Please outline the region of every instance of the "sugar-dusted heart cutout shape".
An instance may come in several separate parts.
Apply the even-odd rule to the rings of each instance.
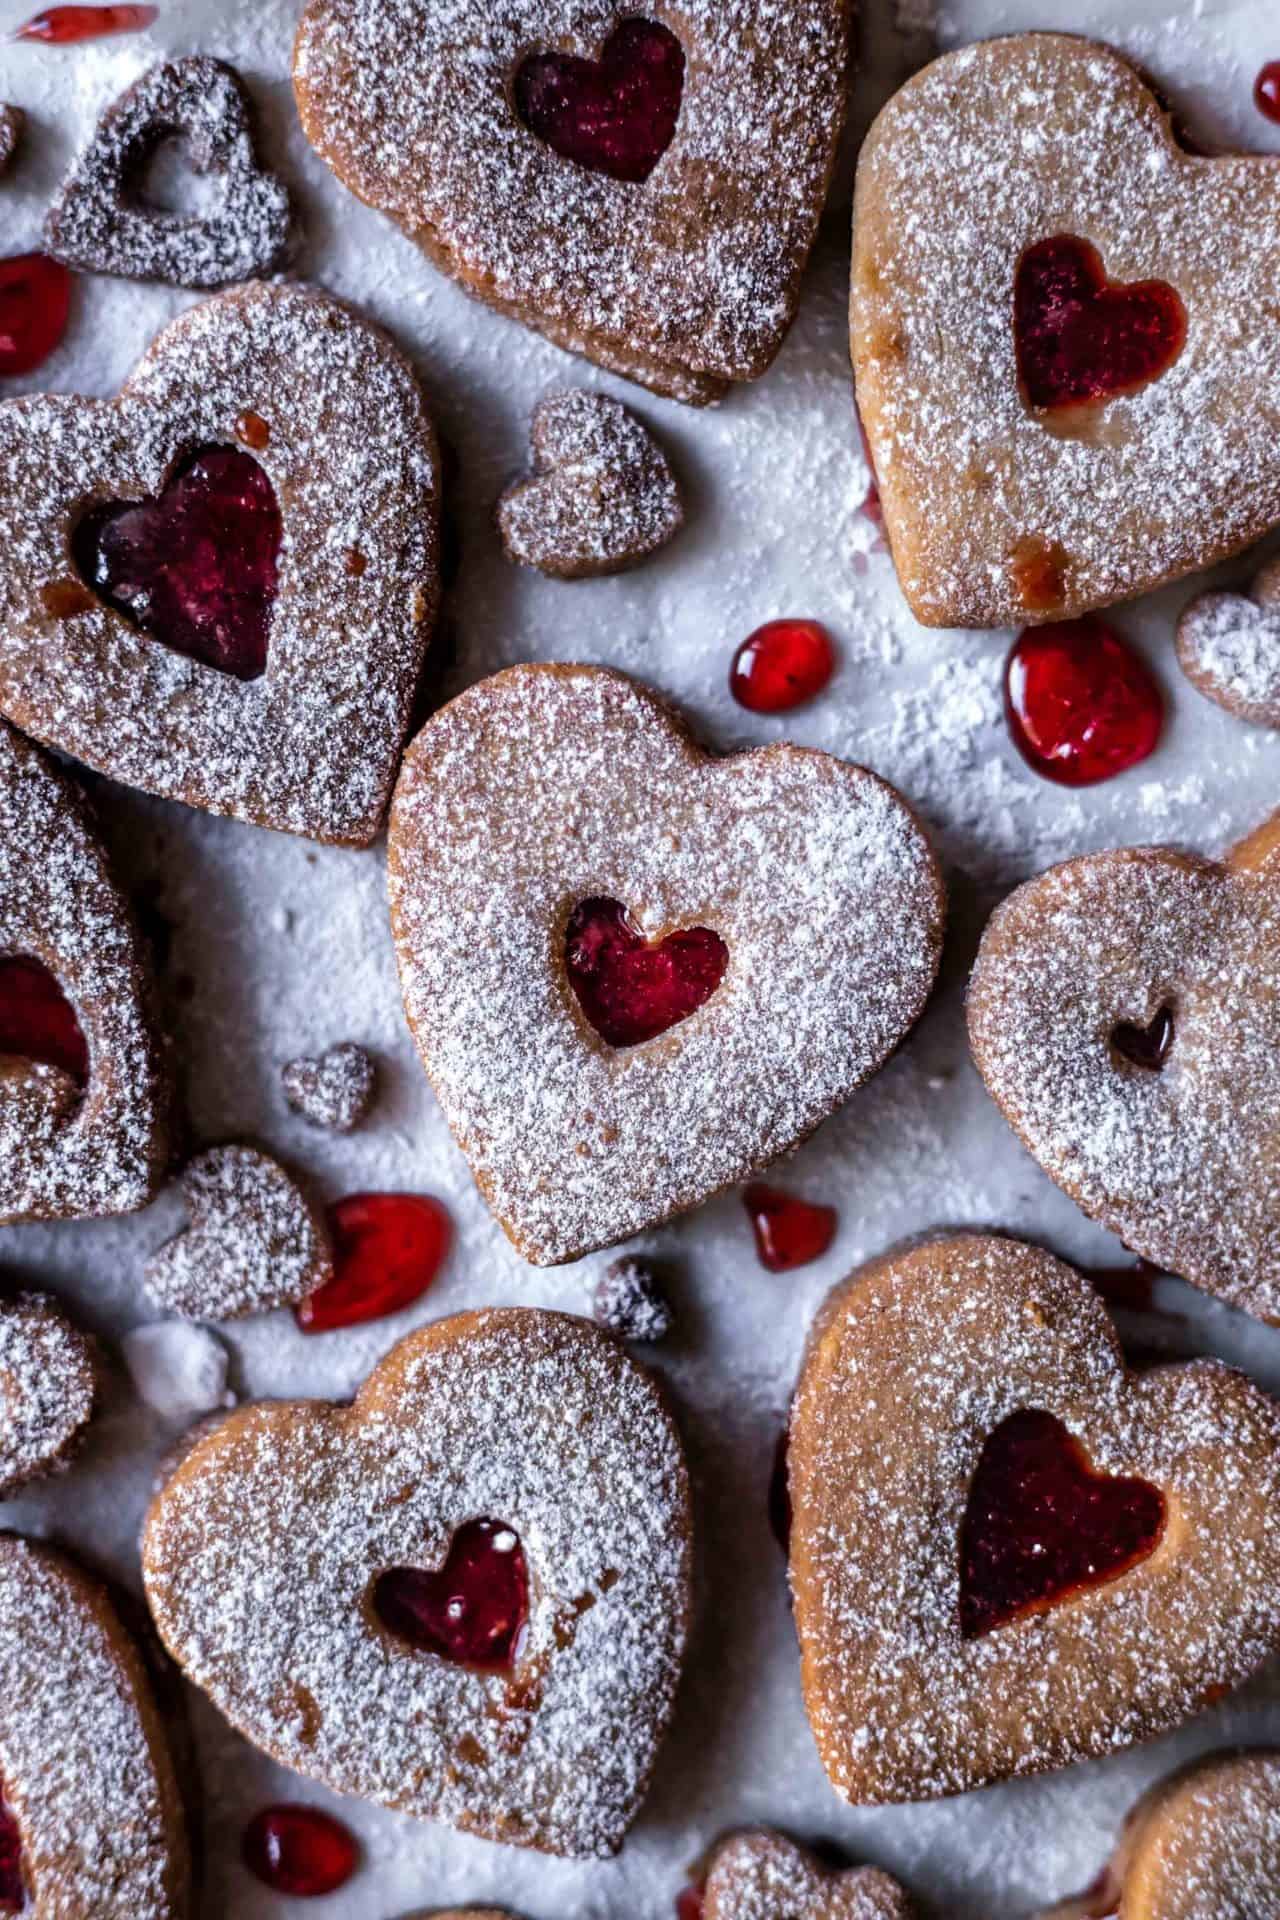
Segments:
[[[76,160],[45,222],[45,246],[54,257],[82,271],[164,281],[196,289],[213,289],[254,278],[278,265],[287,244],[291,215],[289,195],[281,180],[259,168],[255,154],[249,98],[235,70],[208,55],[196,55],[154,67],[142,75],[104,114],[87,149]],[[195,173],[217,177],[221,190],[217,207],[198,214],[171,212],[146,200],[146,168],[163,145],[180,139]]]
[[[513,1308],[460,1315],[405,1338],[379,1365],[351,1406],[269,1403],[235,1412],[193,1445],[149,1510],[143,1552],[147,1596],[164,1641],[187,1674],[247,1738],[286,1765],[334,1788],[495,1839],[574,1857],[614,1853],[641,1802],[674,1700],[690,1609],[690,1492],[679,1438],[659,1389],[611,1336],[568,1316]],[[509,1670],[445,1658],[385,1625],[376,1600],[389,1569],[439,1571],[462,1530],[487,1519],[514,1533],[528,1564],[528,1623]]]
[[[832,1293],[813,1325],[790,1425],[791,1577],[807,1710],[824,1765],[838,1793],[856,1805],[930,1799],[1111,1751],[1175,1725],[1248,1675],[1280,1645],[1280,1409],[1241,1375],[1212,1360],[1129,1373],[1112,1324],[1088,1280],[1042,1251],[1014,1241],[971,1234],[932,1239],[873,1261]],[[984,1450],[1006,1422],[1031,1411],[1053,1417],[1083,1449],[1093,1471],[1155,1488],[1167,1507],[1159,1542],[1144,1557],[971,1636],[964,1617],[963,1534]]]
[[[766,371],[787,332],[830,179],[845,105],[850,9],[845,0],[794,0],[784,14],[758,0],[728,8],[703,0],[647,18],[560,0],[520,0],[498,13],[483,1],[411,0],[396,13],[355,0],[309,0],[295,47],[294,81],[303,127],[313,145],[355,195],[392,217],[440,267],[489,304],[605,366],[686,401],[705,403]],[[612,43],[629,61],[621,98],[607,79],[585,100],[578,75]],[[684,82],[676,100],[677,59],[665,36],[677,39]],[[641,94],[649,106],[639,142],[634,133]],[[653,162],[647,179],[610,177],[612,171],[637,172]],[[634,52],[658,55],[652,71]]]
[[[1183,611],[1177,627],[1177,659],[1183,671],[1199,692],[1242,719],[1272,728],[1280,728],[1280,558],[1263,567],[1247,592],[1207,592],[1196,597]]]
[[[366,1049],[353,1042],[340,1042],[316,1056],[301,1056],[287,1063],[281,1073],[282,1088],[289,1107],[323,1130],[345,1133],[354,1130],[367,1116],[377,1089],[377,1069],[373,1058]]]
[[[795,1145],[881,1065],[918,1018],[934,982],[945,907],[940,876],[924,833],[898,794],[868,771],[786,744],[726,759],[703,753],[665,702],[624,676],[596,668],[520,666],[481,683],[433,717],[410,748],[398,786],[388,843],[392,915],[407,1016],[450,1125],[488,1202],[526,1259],[550,1264],[623,1239],[747,1176]],[[569,937],[577,911],[601,900],[622,907],[645,942],[701,928],[694,974],[712,992],[680,1019],[640,1042],[613,1046],[593,1025],[571,982]],[[662,948],[647,948],[644,965],[662,966]]]
[[[0,503],[0,708],[25,730],[116,779],[193,805],[326,841],[365,845],[379,829],[432,624],[438,591],[438,450],[414,372],[386,336],[325,293],[284,284],[243,287],[190,310],[164,329],[116,401],[34,394],[0,407],[0,459],[8,476]],[[119,507],[173,495],[183,489],[190,511],[137,519]],[[177,625],[216,665],[165,644]],[[282,520],[278,555],[268,490]]]
[[[47,1295],[20,1293],[0,1300],[0,1497],[9,1497],[19,1486],[66,1464],[93,1412],[98,1384],[92,1343]]]
[[[709,1862],[702,1908],[703,1920],[912,1920],[917,1911],[900,1885],[884,1872],[867,1866],[829,1872],[814,1855],[770,1829],[753,1829],[734,1834],[718,1845]]]
[[[191,1319],[237,1318],[301,1303],[333,1279],[333,1258],[325,1216],[284,1167],[259,1148],[226,1144],[206,1150],[187,1163],[180,1180],[190,1223],[152,1254],[145,1268],[145,1284],[153,1299],[170,1311]]]
[[[1280,386],[1280,326],[1276,325],[1270,248],[1280,213],[1280,157],[1199,157],[1178,146],[1167,111],[1131,65],[1107,48],[1071,35],[1029,34],[987,41],[941,58],[911,80],[883,109],[861,151],[856,192],[851,328],[857,391],[898,576],[916,618],[932,626],[998,627],[1070,617],[1149,590],[1242,548],[1280,520],[1280,450],[1269,407]]]

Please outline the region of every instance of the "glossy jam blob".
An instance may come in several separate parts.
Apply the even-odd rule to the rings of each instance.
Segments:
[[[654,1038],[693,1014],[717,990],[728,964],[728,949],[717,933],[704,927],[680,930],[653,944],[645,940],[620,902],[595,897],[578,904],[566,929],[565,960],[566,972],[585,1017],[610,1046],[624,1049]]]
[[[260,1881],[277,1893],[298,1897],[316,1897],[336,1891],[350,1880],[360,1860],[357,1840],[342,1823],[318,1809],[303,1805],[281,1804],[263,1809],[248,1822],[242,1838],[242,1857],[245,1865]]]
[[[0,1780],[0,1914],[17,1914],[25,1911],[27,1905],[21,1833],[16,1819],[7,1803],[3,1782]]]
[[[374,1584],[371,1605],[386,1630],[418,1649],[469,1667],[508,1672],[515,1664],[528,1620],[529,1604],[528,1572],[523,1549],[514,1530],[498,1520],[483,1519],[467,1522],[454,1533],[445,1565],[438,1572],[398,1566],[380,1574]]]
[[[49,358],[64,337],[69,316],[72,276],[62,264],[38,252],[0,259],[0,378],[19,376],[35,371]]]
[[[686,1886],[676,1897],[675,1907],[676,1920],[702,1920],[705,1907],[706,1882],[700,1882]]]
[[[1270,120],[1280,124],[1280,59],[1266,63],[1259,72],[1254,87],[1254,100],[1259,111]]]
[[[1187,315],[1179,293],[1165,282],[1151,281],[1120,285],[1108,282],[1101,256],[1091,243],[1070,235],[1057,235],[1031,246],[1022,256],[1015,281],[1014,308],[1015,345],[1020,382],[1029,406],[1047,411],[1092,404],[1141,387],[1165,372],[1179,355],[1186,340]]]
[[[428,1290],[437,1276],[451,1243],[451,1219],[440,1202],[426,1195],[374,1193],[349,1195],[330,1208],[328,1216],[334,1256],[334,1276],[324,1287],[294,1308],[297,1324],[306,1333],[320,1333],[373,1320],[404,1310]]]
[[[986,1440],[972,1483],[960,1534],[960,1625],[964,1638],[977,1638],[1016,1618],[1050,1609],[1073,1593],[1111,1581],[1149,1557],[1160,1540],[1165,1524],[1165,1499],[1159,1489],[1138,1478],[1111,1478],[1093,1470],[1081,1445],[1058,1419],[1043,1410],[1023,1410],[1007,1418]]]
[[[277,590],[282,524],[276,494],[264,469],[246,452],[229,446],[209,446],[183,460],[159,498],[134,504],[116,502],[92,509],[74,530],[73,553],[81,576],[103,602],[168,647],[241,680],[260,678],[266,666],[270,625]]]
[[[834,651],[828,631],[819,623],[808,619],[780,619],[766,623],[751,634],[735,653],[730,674],[730,691],[742,707],[761,713],[787,712],[815,697],[829,683],[834,667]]]
[[[14,1056],[58,1068],[83,1089],[89,1078],[89,1051],[77,1015],[52,974],[40,961],[24,956],[0,957],[0,1055]]]
[[[1053,623],[1021,633],[1008,657],[1005,678],[1006,715],[1012,740],[1029,765],[1044,777],[1068,786],[1083,786],[1108,779],[1143,761],[1156,748],[1163,722],[1163,701],[1159,688],[1142,659],[1110,628],[1093,616],[1074,621]]]
[[[556,52],[533,53],[519,66],[514,83],[515,108],[524,124],[558,154],[590,170],[633,184],[647,179],[673,139],[679,115],[685,76],[685,56],[679,41],[666,26],[640,17],[624,20],[606,40],[599,61]]]
[[[146,28],[156,20],[160,9],[150,5],[115,4],[111,5],[61,5],[44,10],[14,32],[12,39],[44,42],[48,44],[70,44]]]
[[[837,1224],[837,1214],[834,1208],[805,1201],[766,1184],[754,1183],[745,1188],[743,1199],[754,1233],[758,1256],[763,1266],[773,1272],[787,1271],[819,1258],[830,1247]]]
[[[1175,1028],[1172,1010],[1163,1005],[1145,1027],[1128,1022],[1119,1023],[1112,1029],[1110,1040],[1113,1050],[1132,1064],[1149,1072],[1159,1072],[1164,1065],[1174,1040]]]

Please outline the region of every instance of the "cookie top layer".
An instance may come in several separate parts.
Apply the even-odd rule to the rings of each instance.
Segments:
[[[1179,666],[1199,692],[1241,719],[1272,728],[1280,728],[1280,561],[1277,557],[1258,573],[1248,592],[1213,591],[1199,595],[1182,611],[1177,628],[1177,655]]]
[[[150,1295],[167,1310],[194,1319],[239,1318],[299,1303],[331,1280],[333,1269],[329,1236],[324,1214],[280,1164],[261,1150],[243,1145],[225,1145],[206,1150],[186,1165],[181,1182],[191,1223],[151,1255],[144,1278]]]
[[[0,1302],[0,1497],[6,1497],[28,1480],[54,1468],[64,1460],[92,1413],[97,1388],[92,1344],[48,1296],[25,1293]]]
[[[825,1870],[813,1856],[773,1831],[760,1829],[741,1832],[722,1842],[713,1855],[707,1877],[703,1909],[704,1920],[911,1920],[915,1910],[900,1886],[886,1874],[868,1866],[835,1873]]]

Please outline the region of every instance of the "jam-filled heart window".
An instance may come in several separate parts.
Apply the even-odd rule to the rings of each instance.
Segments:
[[[515,110],[526,127],[560,156],[584,168],[620,181],[637,184],[647,180],[675,137],[683,96],[686,62],[681,43],[667,26],[641,16],[624,19],[606,39],[597,60],[550,50],[531,53],[519,64],[512,85]]]
[[[1121,1020],[1111,1029],[1110,1042],[1113,1056],[1146,1073],[1158,1073],[1164,1068],[1173,1046],[1175,1035],[1174,1010],[1170,1004],[1162,1003],[1147,1024]]]
[[[1066,233],[1041,239],[1024,252],[1018,264],[1014,292],[1014,334],[1019,379],[1026,403],[1036,412],[1051,414],[1098,404],[1116,396],[1134,392],[1165,374],[1182,352],[1187,336],[1187,312],[1177,289],[1160,280],[1120,284],[1109,280],[1101,254],[1091,242]]]
[[[90,1075],[89,1049],[77,1013],[53,974],[37,959],[22,954],[0,957],[0,1054],[59,1069],[83,1092]]]
[[[728,965],[729,949],[719,934],[706,926],[678,929],[655,941],[646,940],[622,902],[595,896],[579,903],[570,916],[565,936],[564,961],[566,973],[584,1016],[608,1045],[616,1049],[630,1048],[660,1035],[691,1016],[710,999],[720,985]]]
[[[472,1669],[494,1672],[510,1672],[519,1660],[529,1621],[529,1575],[523,1547],[517,1532],[502,1521],[484,1518],[467,1521],[454,1532],[444,1564],[435,1571],[400,1565],[386,1570],[374,1582],[370,1599],[374,1615],[389,1634],[414,1649]]]

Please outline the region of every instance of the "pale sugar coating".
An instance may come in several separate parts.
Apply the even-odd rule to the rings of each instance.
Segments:
[[[1037,34],[990,41],[941,58],[905,86],[881,112],[861,152],[856,197],[851,337],[858,394],[899,579],[915,616],[927,625],[996,627],[1063,617],[1143,592],[1242,548],[1280,520],[1280,449],[1271,408],[1280,383],[1280,330],[1274,324],[1273,242],[1280,211],[1280,158],[1200,158],[1178,148],[1158,99],[1124,59],[1086,39]],[[1090,240],[1113,281],[1164,280],[1180,293],[1188,316],[1187,342],[1172,367],[1142,389],[1048,422],[1029,408],[1020,392],[1012,321],[1016,269],[1029,245],[1062,234]]]
[[[679,37],[688,63],[675,140],[643,185],[614,180],[557,155],[520,122],[512,102],[513,78],[524,56],[543,47],[595,57],[620,18],[612,0],[520,0],[498,11],[481,0],[311,0],[297,38],[293,78],[307,137],[354,193],[398,222],[438,265],[485,301],[607,367],[682,399],[703,403],[766,371],[792,322],[801,275],[825,200],[845,105],[849,10],[845,0],[689,0],[677,9],[661,3],[650,13]]]
[[[0,953],[36,959],[47,968],[73,1006],[88,1046],[90,1079],[83,1095],[60,1068],[0,1057],[0,1218],[6,1222],[108,1215],[136,1210],[149,1202],[167,1165],[169,1092],[165,1056],[155,1028],[150,972],[125,896],[118,890],[77,787],[38,749],[0,722]]]
[[[298,286],[250,285],[194,307],[163,330],[116,401],[32,394],[0,407],[0,707],[25,730],[119,780],[192,805],[323,840],[366,845],[379,831],[435,610],[438,586],[437,449],[423,397],[409,364],[382,332],[324,293]],[[265,674],[245,683],[167,648],[85,593],[67,556],[70,530],[94,502],[155,496],[181,457],[209,444],[234,444],[247,415],[256,458],[274,485],[284,519],[279,576]]]
[[[1113,1751],[1172,1727],[1245,1678],[1280,1646],[1280,1409],[1242,1376],[1211,1360],[1129,1374],[1110,1320],[1088,1281],[1044,1252],[1016,1242],[966,1234],[883,1256],[834,1291],[814,1323],[790,1427],[791,1569],[806,1707],[824,1765],[838,1794],[856,1805],[929,1799]],[[959,1536],[973,1476],[987,1436],[1022,1409],[1048,1411],[1080,1442],[1096,1472],[1143,1478],[1165,1494],[1167,1522],[1153,1553],[1125,1573],[970,1639],[961,1636]]]
[[[9,103],[0,102],[0,176],[6,171],[14,159],[22,139],[26,121],[23,110]]]
[[[671,1332],[673,1321],[671,1305],[654,1270],[646,1260],[631,1256],[618,1259],[608,1266],[596,1284],[593,1300],[593,1317],[596,1323],[621,1338],[641,1343],[655,1343],[664,1340]]]
[[[1177,658],[1182,670],[1199,692],[1242,719],[1273,728],[1280,728],[1280,562],[1279,558],[1259,572],[1248,592],[1209,592],[1196,597],[1181,614],[1177,629]]]
[[[57,1551],[7,1533],[0,1537],[0,1641],[5,1677],[0,1703],[0,1769],[5,1801],[20,1829],[29,1920],[185,1920],[190,1911],[188,1859],[181,1802],[161,1722],[139,1654],[122,1626],[106,1590]]]
[[[182,1187],[191,1223],[152,1255],[145,1268],[145,1284],[151,1297],[164,1308],[190,1319],[233,1319],[299,1303],[332,1278],[332,1259],[325,1217],[281,1165],[259,1149],[241,1145],[215,1147],[194,1158],[182,1172]]]
[[[0,1302],[0,1497],[9,1497],[21,1484],[65,1464],[93,1412],[96,1390],[96,1372],[90,1339],[70,1322],[52,1298],[38,1294],[24,1293]]]
[[[150,1507],[142,1552],[148,1597],[163,1639],[186,1673],[248,1739],[288,1766],[335,1789],[508,1843],[576,1857],[613,1854],[640,1805],[671,1709],[688,1630],[691,1520],[687,1475],[678,1434],[655,1382],[609,1336],[570,1316],[518,1309],[460,1315],[405,1338],[373,1373],[351,1406],[268,1403],[229,1415],[193,1445]],[[373,1581],[389,1567],[440,1568],[457,1528],[478,1518],[495,1521],[517,1533],[530,1573],[530,1618],[513,1673],[483,1672],[413,1648],[381,1627],[369,1598]]]
[[[861,1867],[835,1873],[825,1870],[811,1854],[774,1832],[760,1828],[733,1835],[715,1850],[708,1870],[702,1920],[911,1920],[916,1911],[898,1883],[875,1868]]]
[[[78,157],[45,221],[46,250],[77,270],[164,281],[199,289],[218,288],[262,274],[280,262],[290,227],[290,197],[282,182],[260,169],[255,158],[249,101],[238,75],[226,64],[202,54],[150,68],[105,112],[87,149]],[[147,164],[163,143],[178,138],[195,173],[220,176],[223,193],[216,211],[200,215],[174,213],[146,202],[143,189]]]
[[[527,1260],[550,1265],[626,1238],[748,1176],[797,1144],[881,1065],[918,1019],[935,979],[945,906],[939,871],[922,829],[897,792],[865,770],[787,743],[726,759],[702,753],[661,698],[616,672],[581,666],[517,666],[478,685],[433,717],[409,749],[397,789],[388,843],[392,918],[408,1020],[447,1119],[489,1204]],[[695,925],[714,929],[729,947],[728,968],[715,994],[691,1016],[647,1044],[615,1051],[587,1024],[563,964],[566,927],[574,906],[597,895],[620,902],[648,937]]]
[[[367,1115],[376,1091],[376,1067],[368,1051],[353,1042],[336,1043],[318,1056],[302,1056],[286,1064],[281,1071],[282,1086],[288,1106],[322,1129],[344,1133],[354,1130]]]

